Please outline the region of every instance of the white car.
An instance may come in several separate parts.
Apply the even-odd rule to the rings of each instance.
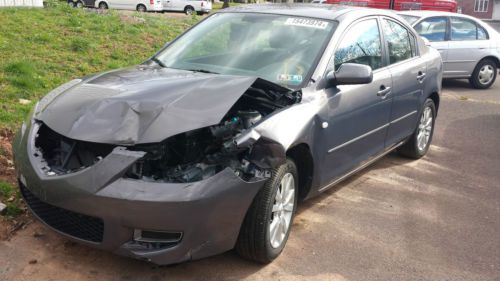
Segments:
[[[132,10],[136,10],[140,12],[155,11],[162,11],[163,9],[162,0],[97,0],[95,3],[95,7],[101,9],[107,9],[109,8],[113,9]]]
[[[211,1],[201,0],[162,0],[163,6],[163,11],[182,11],[188,15],[195,13],[200,14],[208,13],[212,10],[212,5]]]
[[[425,38],[429,41],[431,46],[438,50],[442,55],[444,69],[443,78],[462,79],[469,79],[470,83],[474,88],[481,89],[485,89],[491,87],[495,82],[500,66],[500,34],[485,22],[470,16],[453,13],[433,11],[405,11],[398,14],[411,24],[419,35]]]

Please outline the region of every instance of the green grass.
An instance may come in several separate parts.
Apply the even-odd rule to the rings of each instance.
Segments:
[[[20,214],[23,213],[20,195],[16,189],[10,184],[2,181],[0,181],[0,197],[10,201],[3,201],[4,204],[6,204],[6,208],[0,214],[7,217],[15,217]]]
[[[44,9],[8,8],[0,9],[0,128],[13,129],[19,125],[36,101],[57,86],[71,79],[106,70],[138,64],[149,57],[162,47],[165,42],[170,41],[183,31],[198,21],[200,17],[170,18],[147,14],[134,14],[123,16],[116,12],[98,13],[94,10],[73,9],[62,3],[51,1],[49,7]],[[20,104],[19,99],[31,100],[30,104]],[[144,21],[134,20],[133,16],[146,19]]]
[[[116,12],[98,13],[94,10],[73,9],[60,2],[50,2],[48,8],[41,9],[11,8],[0,9],[0,129],[14,130],[22,121],[37,101],[52,89],[71,79],[111,69],[134,65],[144,61],[162,47],[166,41],[170,41],[199,20],[197,16],[181,18],[168,18],[156,15],[135,13],[124,16]],[[4,181],[0,181],[0,200],[8,206],[0,214],[7,217],[15,217],[23,212],[20,196],[16,188]],[[21,104],[18,99],[26,99],[32,102],[28,104]],[[140,17],[146,21],[138,20],[133,17]]]

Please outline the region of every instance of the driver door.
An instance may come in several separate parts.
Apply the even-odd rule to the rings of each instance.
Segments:
[[[322,182],[325,185],[339,178],[358,166],[364,161],[384,150],[384,144],[389,124],[392,96],[392,80],[390,71],[385,67],[383,47],[380,34],[379,22],[376,16],[353,23],[345,32],[330,63],[329,69],[339,69],[343,63],[355,63],[369,65],[373,71],[373,83],[358,85],[343,85],[332,88],[326,90],[328,98],[328,127],[322,131],[328,146],[325,159]]]

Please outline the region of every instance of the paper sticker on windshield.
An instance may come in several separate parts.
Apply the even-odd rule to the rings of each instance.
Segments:
[[[298,84],[302,83],[303,78],[302,75],[290,74],[281,74],[279,75],[278,76],[278,81],[282,82],[286,82],[290,84]]]
[[[328,22],[314,19],[296,18],[288,18],[285,22],[284,24],[287,25],[300,26],[314,28],[320,29],[324,29],[328,26]]]

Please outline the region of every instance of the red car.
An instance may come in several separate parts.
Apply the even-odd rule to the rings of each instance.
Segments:
[[[456,12],[457,4],[455,0],[347,0],[349,1],[341,0],[327,0],[326,2],[329,4],[336,4],[367,7],[383,9],[404,10],[430,10],[441,11]]]

